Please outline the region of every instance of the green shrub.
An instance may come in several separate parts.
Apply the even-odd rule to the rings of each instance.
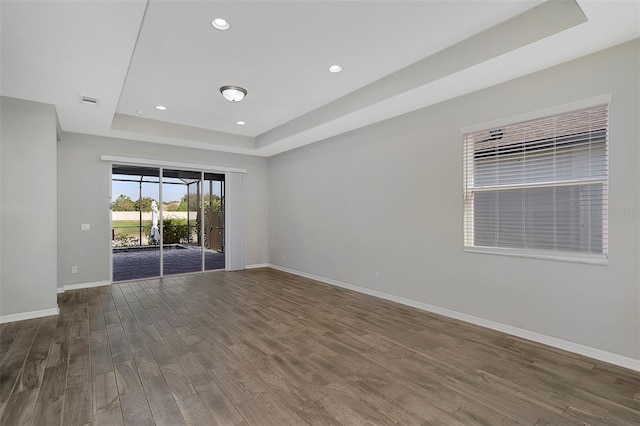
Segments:
[[[163,244],[173,244],[185,242],[189,242],[187,219],[169,218],[163,220],[164,233],[163,231]]]

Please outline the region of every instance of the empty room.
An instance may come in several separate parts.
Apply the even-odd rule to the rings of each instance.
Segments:
[[[636,0],[192,1],[152,0],[0,0],[0,425],[18,425],[635,425],[640,424],[640,2]]]

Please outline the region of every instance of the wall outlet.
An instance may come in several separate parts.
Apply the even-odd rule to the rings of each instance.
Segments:
[[[288,255],[284,254],[282,256],[283,260],[286,260],[287,256]]]
[[[78,267],[76,266],[72,266],[71,268],[71,272],[74,274],[78,272]]]
[[[82,231],[86,231],[90,230],[90,224],[81,224],[81,229]]]
[[[380,279],[380,273],[379,271],[375,271],[374,274],[374,278],[376,279]]]

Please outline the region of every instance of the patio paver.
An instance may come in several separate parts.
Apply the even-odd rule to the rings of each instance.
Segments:
[[[160,249],[145,249],[138,251],[113,251],[113,282],[156,277],[160,276]],[[201,254],[199,248],[173,248],[163,250],[164,260],[164,275],[169,275],[192,272],[197,272],[201,270]],[[205,270],[225,269],[225,254],[213,251],[205,250]]]

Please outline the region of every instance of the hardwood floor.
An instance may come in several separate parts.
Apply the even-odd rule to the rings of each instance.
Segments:
[[[628,370],[462,322],[269,269],[260,269],[233,273],[219,272],[123,283],[105,287],[71,291],[59,295],[60,315],[0,325],[0,424],[5,425],[306,425],[471,425],[475,424],[578,425],[640,424],[640,374]]]

